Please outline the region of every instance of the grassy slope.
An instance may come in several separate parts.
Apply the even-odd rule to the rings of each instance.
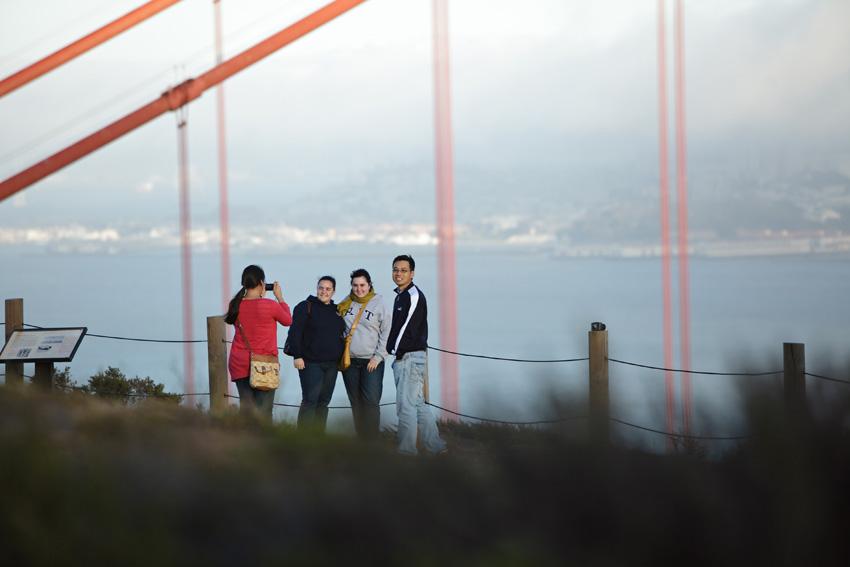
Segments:
[[[394,440],[388,433],[372,446],[347,437],[299,435],[289,424],[268,426],[230,415],[214,417],[188,409],[147,403],[135,409],[73,396],[46,397],[0,389],[0,564],[259,565],[358,562],[407,565],[461,565],[574,564],[578,565],[739,564],[787,565],[833,563],[847,558],[846,528],[850,499],[850,440],[832,425],[808,429],[804,436],[779,436],[769,416],[762,419],[760,439],[712,462],[684,456],[660,456],[634,450],[590,448],[555,434],[501,427],[442,424],[452,456],[407,458],[394,454]]]

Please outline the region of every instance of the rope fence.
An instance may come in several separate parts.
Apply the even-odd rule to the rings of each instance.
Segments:
[[[727,373],[721,372],[699,371],[676,369],[671,369],[635,363],[608,358],[608,361],[631,366],[667,372],[703,375],[730,376],[760,376],[782,374],[784,370],[756,373]]]
[[[609,362],[658,371],[684,374],[722,376],[747,376],[756,377],[783,374],[783,370],[760,372],[725,372],[703,371],[667,368],[608,358]],[[568,363],[588,361],[588,357],[562,359],[527,359],[504,357],[456,352],[431,346],[427,346],[429,350],[457,356],[508,362],[533,363]],[[199,344],[208,343],[207,339],[187,340],[173,340],[140,338],[86,333],[86,337],[91,337],[114,340],[154,343],[173,344]],[[850,385],[849,381],[806,372],[807,376],[823,380]],[[24,324],[25,327],[36,329],[45,329],[45,327],[29,324]],[[6,322],[0,322],[4,327]],[[284,347],[277,347],[282,351]],[[228,344],[232,341],[223,341]]]
[[[608,417],[608,420],[633,428],[666,436],[675,438],[699,440],[739,440],[756,437],[753,435],[736,436],[728,437],[704,436],[685,435],[687,434],[666,432],[632,424],[612,417]]]
[[[604,361],[628,366],[661,372],[695,375],[720,376],[743,376],[748,377],[771,376],[783,374],[785,370],[761,372],[720,372],[676,369],[637,363],[607,357],[607,348]],[[461,418],[502,425],[523,426],[548,425],[590,419],[591,415],[580,415],[547,420],[525,421],[510,421],[487,418],[453,411],[429,402],[425,403],[436,409]],[[672,438],[715,441],[732,441],[748,439],[753,435],[723,436],[705,436],[668,432],[635,424],[606,415],[605,420],[627,427]],[[429,346],[429,350],[448,355],[505,362],[532,363],[570,363],[591,361],[591,357],[584,357],[557,359],[530,359],[495,356],[457,352]],[[143,338],[87,333],[86,336],[109,340],[170,344],[195,344],[210,343],[210,339],[194,340],[171,340]],[[211,400],[217,393],[151,394],[128,394],[97,392],[90,392],[96,395],[108,395],[126,398],[165,398],[201,396],[210,396]],[[807,372],[802,372],[804,376],[837,383],[850,385],[850,381]],[[274,407],[299,408],[301,404],[273,403]],[[351,406],[329,406],[328,409],[351,409]],[[24,323],[25,327],[36,329],[46,328]],[[380,404],[381,407],[396,405],[394,401]],[[240,399],[225,392],[223,398]],[[221,338],[222,343],[226,344],[232,342]],[[25,378],[33,379],[32,375]],[[4,379],[6,374],[0,374]],[[5,321],[0,324],[5,326]]]
[[[703,371],[667,368],[608,358],[609,362],[658,371],[684,374],[722,376],[745,376],[756,377],[782,374],[785,370],[780,370],[761,372],[725,372]],[[533,363],[568,363],[588,361],[589,357],[562,359],[524,359],[455,352],[428,345],[429,350],[457,356],[508,362]],[[154,339],[127,337],[95,334],[86,332],[86,336],[105,339],[153,343],[176,344],[198,344],[207,343],[208,339],[186,340],[176,340]],[[806,372],[807,376],[823,380],[850,385],[849,381]],[[24,323],[25,327],[36,329],[46,329],[43,327]],[[5,322],[0,322],[0,325],[5,325]],[[223,342],[230,344],[231,340]],[[281,352],[284,347],[278,347]]]
[[[452,411],[429,402],[426,402],[427,405],[456,416],[493,423],[508,425],[527,425],[550,424],[559,423],[587,418],[589,416],[585,415],[549,420],[543,420],[527,422],[520,422],[496,420],[464,414]]]
[[[511,425],[524,426],[553,424],[588,419],[590,415],[580,415],[549,420],[527,421],[510,421],[491,419],[452,411],[430,402],[425,403],[434,408],[456,416],[479,421],[503,425]],[[698,436],[675,433],[670,433],[634,424],[614,418],[608,417],[610,421],[629,427],[661,435],[685,439],[704,440],[740,440],[754,437],[751,435],[725,437],[713,436]],[[275,402],[273,405],[278,407],[299,408],[301,405],[279,403]],[[328,409],[351,409],[351,406],[329,406]],[[383,407],[396,405],[395,401],[378,405]],[[225,393],[225,398],[238,399],[240,398]]]
[[[756,377],[783,374],[783,370],[760,372],[722,372],[690,370],[667,368],[608,358],[609,362],[641,368],[665,372],[699,375],[726,376],[747,376]],[[457,356],[508,362],[533,363],[568,363],[588,361],[588,357],[561,359],[524,359],[455,352],[428,345],[429,350]],[[207,339],[189,340],[173,340],[138,338],[86,333],[86,337],[92,337],[115,340],[155,343],[176,344],[198,344],[207,343]],[[806,375],[815,378],[850,385],[850,381],[833,378],[807,372]],[[23,326],[35,329],[44,329],[44,327],[28,324]],[[284,347],[277,347],[282,351]],[[223,341],[228,344],[232,341]]]
[[[503,361],[530,363],[561,363],[586,361],[590,359],[588,357],[568,359],[536,360],[511,358],[496,357],[492,356],[461,353],[451,351],[429,346],[428,349],[434,351],[458,356]]]
[[[580,415],[549,420],[527,421],[510,421],[491,419],[452,411],[430,402],[425,403],[436,409],[456,416],[479,421],[503,425],[529,426],[534,425],[546,425],[588,419],[590,415]],[[688,435],[679,433],[670,433],[638,425],[608,416],[610,421],[632,428],[665,436],[684,439],[703,440],[741,440],[754,437],[753,435],[733,436],[729,437]],[[92,395],[103,396],[110,396],[126,398],[166,398],[196,396],[210,396],[209,392],[203,393],[173,394],[127,394],[107,392],[91,392]],[[274,406],[298,409],[300,404],[288,404],[275,402]],[[328,406],[328,409],[352,409],[351,406]],[[396,402],[379,403],[379,407],[394,406]],[[239,400],[238,396],[225,394],[226,398]]]
[[[823,380],[829,381],[846,384],[850,384],[850,381],[843,380],[819,375],[806,372],[805,371],[805,375],[810,377],[817,378]]]

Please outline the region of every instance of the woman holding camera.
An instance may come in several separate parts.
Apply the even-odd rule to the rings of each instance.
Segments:
[[[294,366],[299,372],[302,391],[302,400],[297,419],[298,428],[324,433],[326,427],[329,405],[336,383],[338,362],[343,352],[342,336],[344,323],[332,299],[335,289],[336,280],[331,276],[324,276],[318,280],[316,296],[312,295],[295,306],[288,338],[290,353],[294,358]]]
[[[260,266],[250,265],[242,271],[242,288],[238,291],[230,302],[228,311],[224,317],[226,323],[233,325],[236,329],[232,342],[228,364],[230,375],[238,390],[241,410],[259,409],[260,414],[271,419],[275,392],[255,389],[249,384],[250,366],[250,357],[248,345],[252,354],[274,356],[278,354],[277,339],[277,323],[287,327],[293,323],[289,307],[282,297],[281,289],[277,280],[273,284],[266,284],[264,271]],[[263,299],[268,290],[273,291],[276,301]]]
[[[370,440],[377,438],[380,428],[380,407],[385,361],[387,357],[386,344],[391,325],[392,314],[387,308],[381,296],[375,292],[368,270],[360,268],[351,273],[351,294],[339,304],[338,311],[342,315],[345,325],[345,337],[354,329],[350,346],[351,365],[341,373],[352,409],[356,433],[361,439]]]

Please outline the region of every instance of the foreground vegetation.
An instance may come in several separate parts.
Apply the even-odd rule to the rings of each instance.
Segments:
[[[347,436],[302,436],[289,424],[266,424],[232,410],[217,416],[152,399],[133,405],[102,400],[84,392],[37,394],[32,388],[0,389],[0,564],[247,565],[329,564],[467,565],[752,565],[845,564],[847,555],[846,520],[850,504],[850,438],[843,427],[844,409],[788,430],[775,406],[753,402],[750,412],[755,439],[709,461],[694,452],[667,456],[620,448],[594,449],[557,432],[482,425],[440,424],[453,452],[450,456],[409,458],[396,455],[391,431],[372,445]]]

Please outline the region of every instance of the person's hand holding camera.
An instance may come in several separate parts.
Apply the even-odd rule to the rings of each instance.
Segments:
[[[278,302],[284,302],[281,289],[278,281],[275,281],[274,284],[266,284],[266,290],[272,291],[275,297]]]

